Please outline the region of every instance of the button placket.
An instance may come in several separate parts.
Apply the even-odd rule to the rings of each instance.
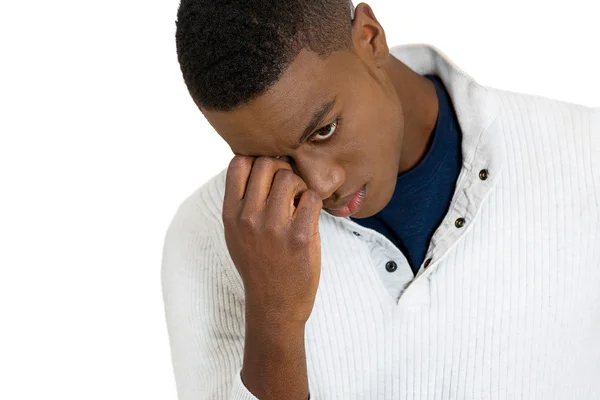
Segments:
[[[396,301],[414,278],[414,274],[411,269],[403,253],[386,237],[382,234],[376,231],[371,232],[369,229],[362,230],[362,227],[357,227],[355,222],[350,221],[347,232],[365,244],[369,249],[373,270],[378,283],[384,291]],[[391,272],[386,267],[387,264]]]
[[[479,179],[483,181],[487,180],[489,176],[489,171],[485,168],[479,171]],[[460,228],[464,227],[464,226],[466,222],[465,218],[461,217],[460,217],[455,220],[455,227],[460,229]]]
[[[482,169],[479,173],[479,178],[483,181],[487,180],[489,175],[489,171],[486,169]]]
[[[462,228],[465,224],[465,219],[461,217],[455,220],[455,227],[458,228]]]
[[[483,181],[487,180],[489,176],[489,172],[488,169],[484,168],[479,171],[479,179]],[[466,223],[466,222],[465,218],[461,217],[460,217],[455,220],[455,227],[459,229],[463,227]]]
[[[395,261],[391,260],[387,262],[385,266],[386,271],[390,272],[395,272],[397,269],[397,265]]]

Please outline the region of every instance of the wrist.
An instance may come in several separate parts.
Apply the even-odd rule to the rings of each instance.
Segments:
[[[251,300],[247,300],[245,309],[246,329],[261,330],[272,330],[276,332],[289,332],[290,334],[303,331],[311,311],[304,310],[298,307],[297,309],[279,306],[270,306],[264,303]]]
[[[308,395],[308,382],[304,335],[304,325],[300,326],[294,324],[282,323],[278,320],[275,324],[271,320],[268,324],[251,322],[246,324],[243,364],[241,371],[241,378],[247,389],[257,397],[263,399],[306,399]]]
[[[246,312],[246,324],[245,322],[246,337],[262,337],[265,341],[274,342],[275,345],[278,340],[287,341],[295,338],[304,339],[305,326],[306,322],[301,320],[297,321],[290,320],[282,317],[270,315],[250,315]]]

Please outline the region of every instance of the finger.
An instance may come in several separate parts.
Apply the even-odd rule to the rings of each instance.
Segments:
[[[321,210],[323,207],[323,203],[321,198],[314,190],[308,189],[302,193],[297,207],[293,216],[294,222],[298,225],[298,229],[307,229],[311,232],[315,233],[318,232],[318,223]]]
[[[262,210],[266,206],[266,202],[273,183],[274,177],[279,170],[287,170],[291,171],[291,167],[289,163],[270,157],[260,157],[255,160],[248,182],[244,199],[244,210]]]
[[[284,218],[288,220],[292,218],[295,209],[294,202],[295,197],[299,197],[307,188],[306,183],[290,169],[281,169],[276,172],[268,198],[267,214],[269,218]]]
[[[240,156],[236,155],[230,162],[226,174],[225,192],[223,206],[223,214],[228,213],[236,209],[239,203],[244,197],[249,176],[251,172],[254,160],[253,157]]]

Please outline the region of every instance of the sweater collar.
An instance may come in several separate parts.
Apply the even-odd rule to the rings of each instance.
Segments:
[[[502,153],[503,146],[499,137],[490,137],[486,133],[500,112],[500,103],[495,93],[489,89],[480,85],[437,48],[428,44],[407,44],[390,48],[390,53],[420,75],[430,74],[439,76],[451,97],[463,135],[462,140],[463,166],[469,171],[481,164],[487,164],[489,169],[499,171],[501,167]]]

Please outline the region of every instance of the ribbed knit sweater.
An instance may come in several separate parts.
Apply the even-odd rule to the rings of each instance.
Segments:
[[[314,308],[306,326],[305,340],[311,400],[388,399],[600,399],[600,110],[540,97],[482,87],[433,46],[417,44],[393,47],[391,53],[419,74],[438,74],[450,94],[462,129],[463,164],[449,211],[432,238],[425,260],[415,277],[403,255],[385,236],[352,221],[322,212],[319,223],[322,247],[322,271]],[[162,265],[163,295],[178,395],[181,400],[255,399],[240,380],[244,340],[244,293],[242,283],[225,245],[221,215],[225,176],[224,170],[189,196],[178,209],[166,235]],[[395,274],[382,273],[384,257],[392,257],[399,265]]]

